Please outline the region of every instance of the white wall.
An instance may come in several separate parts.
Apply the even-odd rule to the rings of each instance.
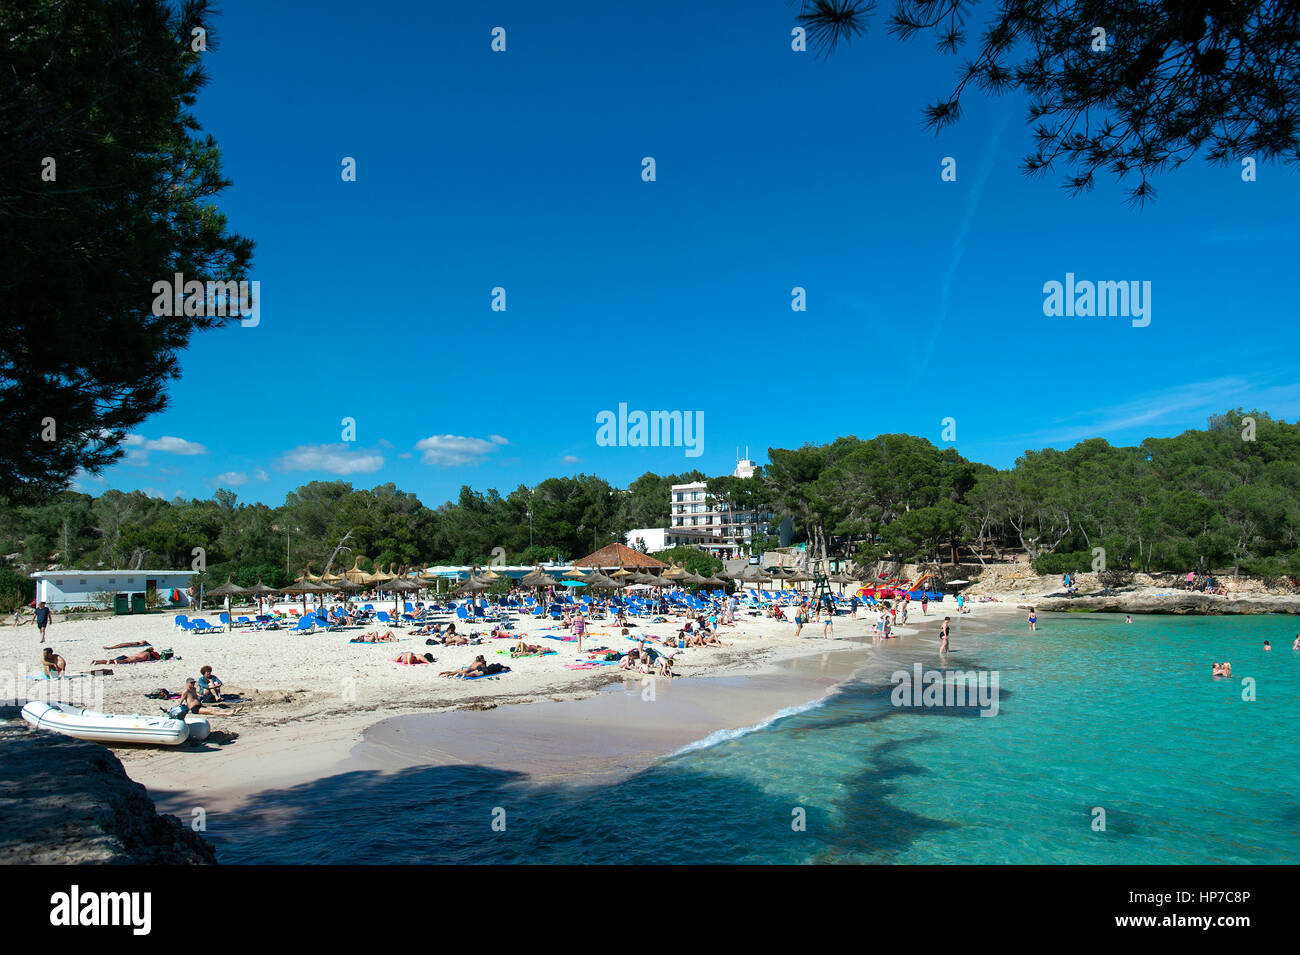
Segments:
[[[162,600],[161,606],[170,606],[169,594],[174,589],[179,589],[184,596],[193,574],[185,573],[166,574],[125,571],[113,575],[101,574],[82,575],[75,570],[37,578],[37,602],[44,601],[53,609],[90,606],[94,594],[104,590],[111,593],[143,594],[146,590],[146,580],[155,580]]]

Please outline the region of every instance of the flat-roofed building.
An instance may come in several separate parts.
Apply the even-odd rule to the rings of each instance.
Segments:
[[[129,596],[158,591],[160,607],[189,606],[187,590],[196,572],[192,571],[158,570],[77,570],[38,571],[31,575],[36,581],[36,601],[46,602],[51,609],[67,609],[77,607],[91,607],[97,604],[96,595],[103,593],[114,595],[125,594]]]

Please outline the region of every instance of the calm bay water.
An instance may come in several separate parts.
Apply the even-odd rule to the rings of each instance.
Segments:
[[[483,767],[424,767],[393,773],[345,773],[304,786],[261,794],[255,807],[209,819],[209,832],[222,862],[559,863],[1300,863],[1300,653],[1290,650],[1300,619],[1274,616],[1211,618],[1137,617],[1131,626],[1115,615],[1047,615],[1034,636],[1018,621],[1002,631],[954,634],[948,668],[996,671],[1000,687],[999,713],[983,719],[974,708],[902,708],[891,705],[892,671],[939,664],[933,638],[910,638],[877,650],[852,683],[825,702],[760,729],[680,752],[620,782],[590,786],[534,782],[525,776]],[[1210,662],[1231,660],[1233,680],[1211,679]],[[506,809],[504,833],[490,827],[494,807]],[[1255,701],[1243,701],[1243,678],[1253,679]],[[1105,811],[1105,831],[1094,831],[1097,807]]]

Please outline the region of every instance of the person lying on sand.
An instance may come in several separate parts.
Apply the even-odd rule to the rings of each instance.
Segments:
[[[521,638],[511,651],[512,656],[536,654],[538,655],[555,652],[546,649],[539,645],[529,645]]]
[[[409,651],[400,654],[393,662],[410,665],[430,664],[436,662],[435,658],[431,654],[427,652],[421,656]]]
[[[52,677],[61,678],[66,669],[66,660],[55,652],[48,646],[43,649],[42,656],[42,665],[44,676],[48,678]]]
[[[190,713],[196,715],[236,715],[241,712],[243,708],[226,709],[224,704],[218,705],[210,703],[205,703],[201,700],[196,687],[196,680],[188,677],[185,689],[182,693],[180,703],[188,708]]]
[[[455,646],[470,645],[471,641],[468,637],[454,634],[449,631],[442,640],[444,646]]]
[[[152,645],[147,641],[135,641],[106,646],[102,648],[107,650],[140,647],[147,647]]]
[[[504,672],[508,672],[509,668],[497,663],[488,664],[483,656],[479,654],[472,664],[458,670],[446,671],[439,674],[443,676],[457,678],[472,678]]]
[[[156,651],[151,648],[147,648],[137,654],[128,656],[122,655],[112,659],[104,659],[91,661],[93,665],[120,664],[124,665],[136,663],[156,661],[161,659],[161,655]]]
[[[369,644],[389,642],[397,642],[398,638],[390,630],[381,635],[376,631],[363,634],[353,638],[348,642],[353,643],[362,643]]]
[[[687,646],[698,647],[712,646],[717,647],[725,647],[731,645],[723,642],[715,636],[703,634],[699,634],[687,641]]]

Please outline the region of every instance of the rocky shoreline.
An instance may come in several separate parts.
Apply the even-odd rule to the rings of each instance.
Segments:
[[[1034,605],[1038,610],[1060,612],[1090,612],[1140,614],[1198,615],[1273,614],[1300,614],[1300,597],[1278,595],[1242,597],[1229,597],[1199,593],[1156,594],[1137,592],[1069,596],[1050,596],[1035,598]]]
[[[144,786],[130,779],[116,755],[106,746],[30,729],[21,721],[16,707],[2,707],[0,715],[0,864],[217,864],[214,846],[174,816],[158,814]]]

